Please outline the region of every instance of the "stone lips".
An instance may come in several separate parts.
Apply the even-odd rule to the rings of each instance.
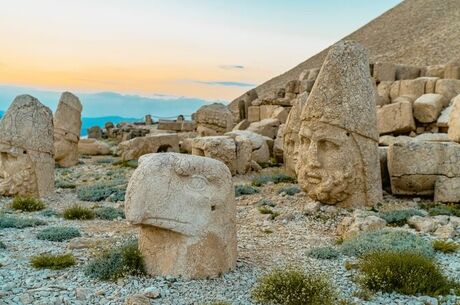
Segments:
[[[148,273],[154,275],[169,275],[190,278],[214,277],[234,267],[236,263],[236,229],[235,225],[236,209],[230,171],[222,162],[208,158],[172,153],[150,154],[140,157],[138,167],[131,178],[127,190],[125,204],[126,217],[128,221],[141,227],[140,240],[140,248],[145,258]]]

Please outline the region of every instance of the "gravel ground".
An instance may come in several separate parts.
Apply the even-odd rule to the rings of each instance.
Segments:
[[[83,236],[68,241],[56,242],[38,240],[35,234],[47,226],[19,229],[0,229],[0,239],[8,247],[0,252],[0,304],[124,304],[126,297],[136,294],[144,294],[145,290],[158,292],[160,296],[151,300],[151,304],[167,304],[184,305],[201,304],[217,300],[229,300],[235,305],[252,305],[250,295],[252,287],[259,276],[275,266],[294,264],[309,271],[318,271],[328,274],[342,297],[357,304],[460,304],[460,298],[448,297],[441,300],[424,296],[412,297],[395,294],[375,294],[368,300],[357,298],[361,289],[352,281],[356,271],[346,271],[343,263],[354,259],[342,256],[333,260],[316,260],[307,255],[308,250],[317,246],[334,245],[337,238],[335,228],[343,217],[350,215],[349,211],[324,206],[314,216],[305,216],[304,209],[309,200],[304,193],[288,196],[279,195],[276,191],[287,184],[271,185],[260,187],[260,193],[237,197],[237,220],[239,257],[236,269],[216,279],[184,281],[180,279],[152,277],[129,277],[113,282],[97,281],[84,275],[84,265],[103,249],[108,249],[137,234],[137,230],[122,219],[111,221],[98,220],[80,221],[69,221],[56,216],[48,217],[41,216],[40,212],[20,213],[22,217],[33,216],[46,221],[48,226],[61,225],[71,225],[79,228]],[[130,176],[132,169],[122,169],[106,164],[95,162],[100,158],[84,159],[84,163],[70,170],[57,170],[59,179],[64,173],[78,184],[90,183],[113,176],[113,172],[122,171],[121,175]],[[30,256],[44,252],[57,253],[72,253],[78,260],[77,265],[67,269],[57,271],[31,268],[29,261]],[[93,207],[96,203],[78,201],[75,190],[67,189],[58,189],[55,195],[44,199],[46,206],[59,212],[76,202]],[[460,281],[460,253],[447,255],[438,253],[436,258],[447,275]],[[281,214],[274,220],[258,211],[257,204],[263,197],[277,203],[273,210]],[[0,198],[0,208],[6,212],[12,199]],[[239,184],[250,181],[251,176],[235,177],[235,183]],[[122,207],[123,202],[102,202],[97,205]],[[389,197],[388,204],[403,204],[407,202]]]

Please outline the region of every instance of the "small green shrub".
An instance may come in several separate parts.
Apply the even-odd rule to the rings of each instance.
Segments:
[[[255,177],[252,181],[252,185],[258,187],[262,186],[268,183],[273,182],[274,184],[283,183],[296,183],[296,179],[295,178],[283,173],[274,173],[276,174],[268,175],[263,175]]]
[[[0,249],[6,249],[7,248],[5,243],[1,241],[0,242]]]
[[[48,254],[44,253],[39,255],[33,256],[30,261],[32,266],[35,268],[41,269],[44,268],[56,270],[63,269],[75,265],[76,262],[74,256],[71,254],[56,255]]]
[[[78,205],[74,205],[64,210],[63,215],[64,218],[70,220],[90,220],[95,218],[95,212],[92,210],[88,208]]]
[[[284,193],[290,196],[292,196],[296,194],[301,192],[300,188],[297,186],[290,186],[292,187],[288,187],[282,188],[278,190],[278,194],[280,194]]]
[[[129,168],[137,168],[138,166],[138,160],[126,160],[124,161],[120,160],[112,163],[114,164],[112,165],[117,166]]]
[[[49,208],[42,210],[40,213],[41,216],[48,217],[58,216],[59,214],[56,210]]]
[[[98,159],[97,158],[96,163],[101,164],[112,164],[114,160],[111,158],[101,158],[103,159]]]
[[[126,275],[138,275],[145,274],[145,270],[142,256],[139,250],[137,241],[132,241],[120,247],[110,250],[112,251],[105,252],[99,257],[89,263],[85,269],[85,275],[103,280],[115,280]]]
[[[74,189],[76,188],[76,184],[67,180],[63,179],[56,179],[55,183],[55,187],[57,188],[68,189]]]
[[[47,223],[39,219],[31,218],[22,218],[13,216],[1,215],[0,216],[0,228],[15,228],[20,229],[28,227],[33,227],[37,226],[44,225]]]
[[[260,207],[262,206],[266,206],[275,207],[276,205],[276,203],[271,200],[264,198],[259,201],[258,201],[256,205]]]
[[[115,207],[103,207],[95,210],[96,217],[100,219],[107,220],[113,220],[119,218],[124,218],[125,216],[124,212],[122,210],[114,208]]]
[[[251,195],[257,193],[259,193],[259,190],[251,186],[247,185],[236,185],[235,188],[235,197],[238,197],[244,195]]]
[[[430,216],[444,215],[455,216],[460,217],[460,205],[456,204],[447,204],[439,203],[431,202],[433,203],[422,204],[421,207],[426,210],[427,210]]]
[[[114,180],[103,182],[98,182],[90,185],[82,186],[77,188],[77,195],[80,200],[84,201],[88,201],[95,202],[102,201],[110,197],[115,201],[123,201],[125,196],[126,188],[126,180],[122,179],[114,179]]]
[[[411,208],[412,209],[393,210],[380,212],[378,217],[380,217],[387,221],[388,224],[398,226],[402,226],[406,224],[408,219],[413,216],[421,216],[425,215],[419,210]]]
[[[359,269],[363,275],[360,281],[367,288],[374,291],[390,292],[395,292],[408,295],[421,294],[434,296],[439,295],[448,294],[451,289],[459,289],[459,285],[447,279],[441,272],[438,266],[434,263],[433,259],[420,254],[408,252],[374,252],[363,257],[359,264]]]
[[[460,249],[460,245],[454,242],[450,241],[439,240],[435,240],[433,243],[433,246],[434,250],[445,253],[451,253],[455,252]]]
[[[422,238],[410,232],[393,229],[383,229],[377,231],[369,232],[365,232],[343,242],[341,246],[341,250],[343,254],[353,256],[361,256],[372,252],[381,251],[394,251],[399,252],[410,251],[428,256],[433,256],[434,252],[430,243]]]
[[[19,196],[14,198],[11,207],[12,209],[19,210],[27,212],[32,212],[41,210],[45,208],[45,204],[41,201],[38,199],[31,197],[19,197]]]
[[[324,275],[312,273],[307,273],[292,267],[286,267],[284,268],[278,268],[259,278],[252,292],[252,298],[263,304],[290,305],[331,305],[336,304],[336,295],[329,281]]]
[[[268,214],[270,215],[270,219],[275,219],[278,215],[279,217],[280,213],[275,211],[274,211],[267,206],[262,206],[258,208],[258,209],[261,214]]]
[[[73,227],[49,227],[44,229],[37,234],[37,238],[41,240],[46,240],[51,241],[60,242],[81,236],[80,232],[77,228]]]
[[[340,253],[337,249],[330,246],[327,246],[323,247],[319,247],[311,249],[308,253],[309,256],[318,259],[333,259],[337,258],[340,254]]]

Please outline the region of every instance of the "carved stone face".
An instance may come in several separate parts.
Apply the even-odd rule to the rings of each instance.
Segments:
[[[284,138],[283,146],[284,152],[283,151],[285,165],[288,170],[295,169],[297,164],[298,156],[299,136],[298,132],[297,132],[293,130],[292,131],[285,133]]]
[[[54,134],[54,146],[55,152],[54,156],[56,161],[61,160],[67,157],[72,150],[76,150],[77,148],[79,137],[71,133],[61,130],[55,129]]]
[[[212,231],[220,233],[227,224],[234,221],[234,192],[232,186],[230,173],[224,164],[215,160],[193,156],[167,153],[169,154],[152,154],[141,157],[139,161],[140,165],[131,179],[128,187],[126,203],[126,218],[133,224],[151,226],[168,230],[188,236],[198,236],[206,232]]]
[[[300,140],[299,147],[299,161],[297,165],[298,179],[301,186],[308,194],[312,199],[329,204],[334,204],[346,200],[353,192],[357,188],[356,184],[360,177],[358,177],[361,158],[359,152],[359,148],[355,142],[352,135],[344,129],[320,122],[312,122],[308,121],[302,123],[299,135]]]
[[[9,147],[6,145],[1,145],[0,150],[0,193],[4,195],[18,195],[33,194],[37,193],[37,187],[34,182],[33,175],[33,170],[30,158],[24,150],[13,147]]]

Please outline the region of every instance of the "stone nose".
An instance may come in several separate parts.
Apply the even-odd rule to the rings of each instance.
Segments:
[[[308,167],[313,168],[319,168],[321,165],[320,161],[319,163],[318,152],[318,146],[316,141],[311,141],[307,151],[306,158],[307,163],[306,161]]]

